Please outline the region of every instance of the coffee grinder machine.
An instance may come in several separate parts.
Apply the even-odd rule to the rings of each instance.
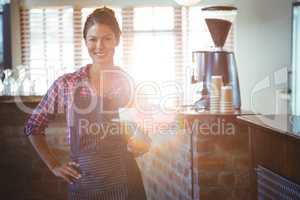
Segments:
[[[234,110],[237,111],[241,109],[241,103],[239,83],[237,70],[235,58],[233,52],[224,50],[223,47],[227,38],[229,32],[231,28],[233,20],[237,11],[236,7],[226,6],[210,6],[202,9],[203,14],[209,31],[213,40],[215,46],[209,50],[201,51],[193,51],[192,54],[193,60],[193,64],[195,68],[197,78],[196,79],[193,73],[192,79],[192,83],[197,83],[202,82],[202,86],[201,97],[198,101],[196,101],[194,106],[197,111],[206,110],[210,110],[210,97],[212,89],[212,76],[222,76],[223,81],[224,85],[232,86],[232,104]]]

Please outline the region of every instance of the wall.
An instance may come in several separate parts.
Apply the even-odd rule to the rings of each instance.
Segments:
[[[296,6],[294,9],[293,30],[293,61],[292,65],[293,65],[292,69],[293,75],[292,73],[293,80],[291,86],[292,84],[292,92],[291,109],[291,113],[294,115],[300,115],[300,92],[299,94],[300,88],[300,80],[296,77],[300,77],[300,60],[299,56],[300,48],[300,7]]]
[[[236,54],[239,72],[243,108],[264,113],[272,113],[276,112],[276,106],[281,107],[280,111],[284,113],[284,102],[279,101],[277,106],[276,104],[276,88],[285,88],[287,84],[279,84],[286,79],[284,75],[274,73],[282,68],[291,67],[291,20],[292,0],[250,0],[237,0],[236,5],[239,10],[237,21]],[[251,105],[251,95],[252,91],[254,99],[253,105]],[[268,79],[264,78],[270,78],[270,87],[267,83]],[[283,74],[287,71],[282,71]],[[263,80],[267,82],[260,82]],[[266,87],[268,88],[260,89]]]

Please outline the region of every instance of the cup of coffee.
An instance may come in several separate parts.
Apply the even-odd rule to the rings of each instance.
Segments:
[[[135,126],[133,131],[132,129],[129,131],[134,134],[129,138],[127,147],[130,152],[135,153],[141,154],[146,152],[149,150],[152,141],[148,135],[146,135],[142,129],[137,126]],[[132,128],[134,126],[129,126]]]

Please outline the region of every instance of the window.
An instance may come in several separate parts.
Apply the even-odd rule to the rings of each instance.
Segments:
[[[168,81],[175,81],[181,85],[185,82],[186,72],[185,68],[189,66],[191,62],[191,52],[194,50],[204,49],[212,45],[212,40],[201,15],[201,7],[190,8],[174,7],[139,7],[133,8],[113,8],[120,25],[122,32],[120,43],[116,50],[115,63],[122,67],[132,75],[138,84],[143,81],[150,81],[154,83],[158,86],[162,93],[166,94],[174,92],[176,88],[166,87],[163,85]],[[22,32],[22,59],[24,64],[28,66],[31,71],[32,79],[37,79],[40,73],[44,73],[43,77],[47,76],[47,80],[38,80],[43,88],[40,89],[41,93],[46,91],[46,89],[58,75],[66,72],[73,71],[86,64],[91,62],[86,49],[82,36],[82,29],[87,16],[94,8],[61,7],[60,8],[21,9]],[[232,33],[227,42],[232,48]],[[178,97],[176,101],[178,103],[182,100]],[[33,73],[40,71],[36,77]],[[171,101],[173,105],[175,101]]]
[[[138,81],[142,81],[146,80],[151,81],[160,82],[168,80],[175,80],[175,75],[174,61],[175,55],[175,34],[176,30],[174,28],[174,8],[170,7],[147,7],[143,8],[136,8],[133,10],[134,14],[134,27],[133,32],[134,36],[133,43],[133,63],[131,71],[133,75]]]
[[[36,81],[36,93],[43,94],[56,78],[64,73],[73,71],[75,66],[74,61],[73,12],[73,8],[64,8],[54,9],[56,8],[39,9],[21,10],[21,16],[22,22],[21,26],[22,30],[22,63],[28,67],[30,71],[31,80]]]

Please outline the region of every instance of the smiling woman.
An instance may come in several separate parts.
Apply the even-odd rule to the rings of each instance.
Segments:
[[[53,83],[42,100],[32,113],[25,127],[25,133],[45,163],[55,176],[63,179],[69,183],[69,200],[75,200],[79,199],[94,200],[98,199],[105,200],[141,200],[146,199],[144,188],[140,172],[134,157],[147,152],[150,146],[147,145],[142,149],[133,143],[135,139],[129,140],[122,133],[118,134],[110,134],[104,137],[105,133],[104,129],[99,129],[98,134],[90,134],[93,129],[89,128],[82,129],[82,120],[94,127],[100,127],[104,124],[109,124],[113,123],[113,119],[118,118],[118,109],[130,104],[132,93],[132,84],[127,77],[125,72],[118,67],[114,65],[114,55],[115,49],[119,42],[121,32],[113,11],[108,8],[104,7],[95,10],[88,16],[83,29],[83,37],[93,64],[89,64],[81,68],[74,73],[64,74]],[[71,150],[70,154],[71,160],[66,163],[60,163],[54,154],[49,149],[44,136],[44,132],[49,122],[60,112],[66,112],[68,133]]]
[[[104,24],[96,24],[87,28],[89,29],[84,36],[86,45],[90,56],[92,59],[94,64],[104,67],[112,66],[113,64],[113,60],[115,48],[116,47],[118,43],[119,37],[114,34],[109,26],[108,26]],[[87,24],[86,27],[88,26]]]

